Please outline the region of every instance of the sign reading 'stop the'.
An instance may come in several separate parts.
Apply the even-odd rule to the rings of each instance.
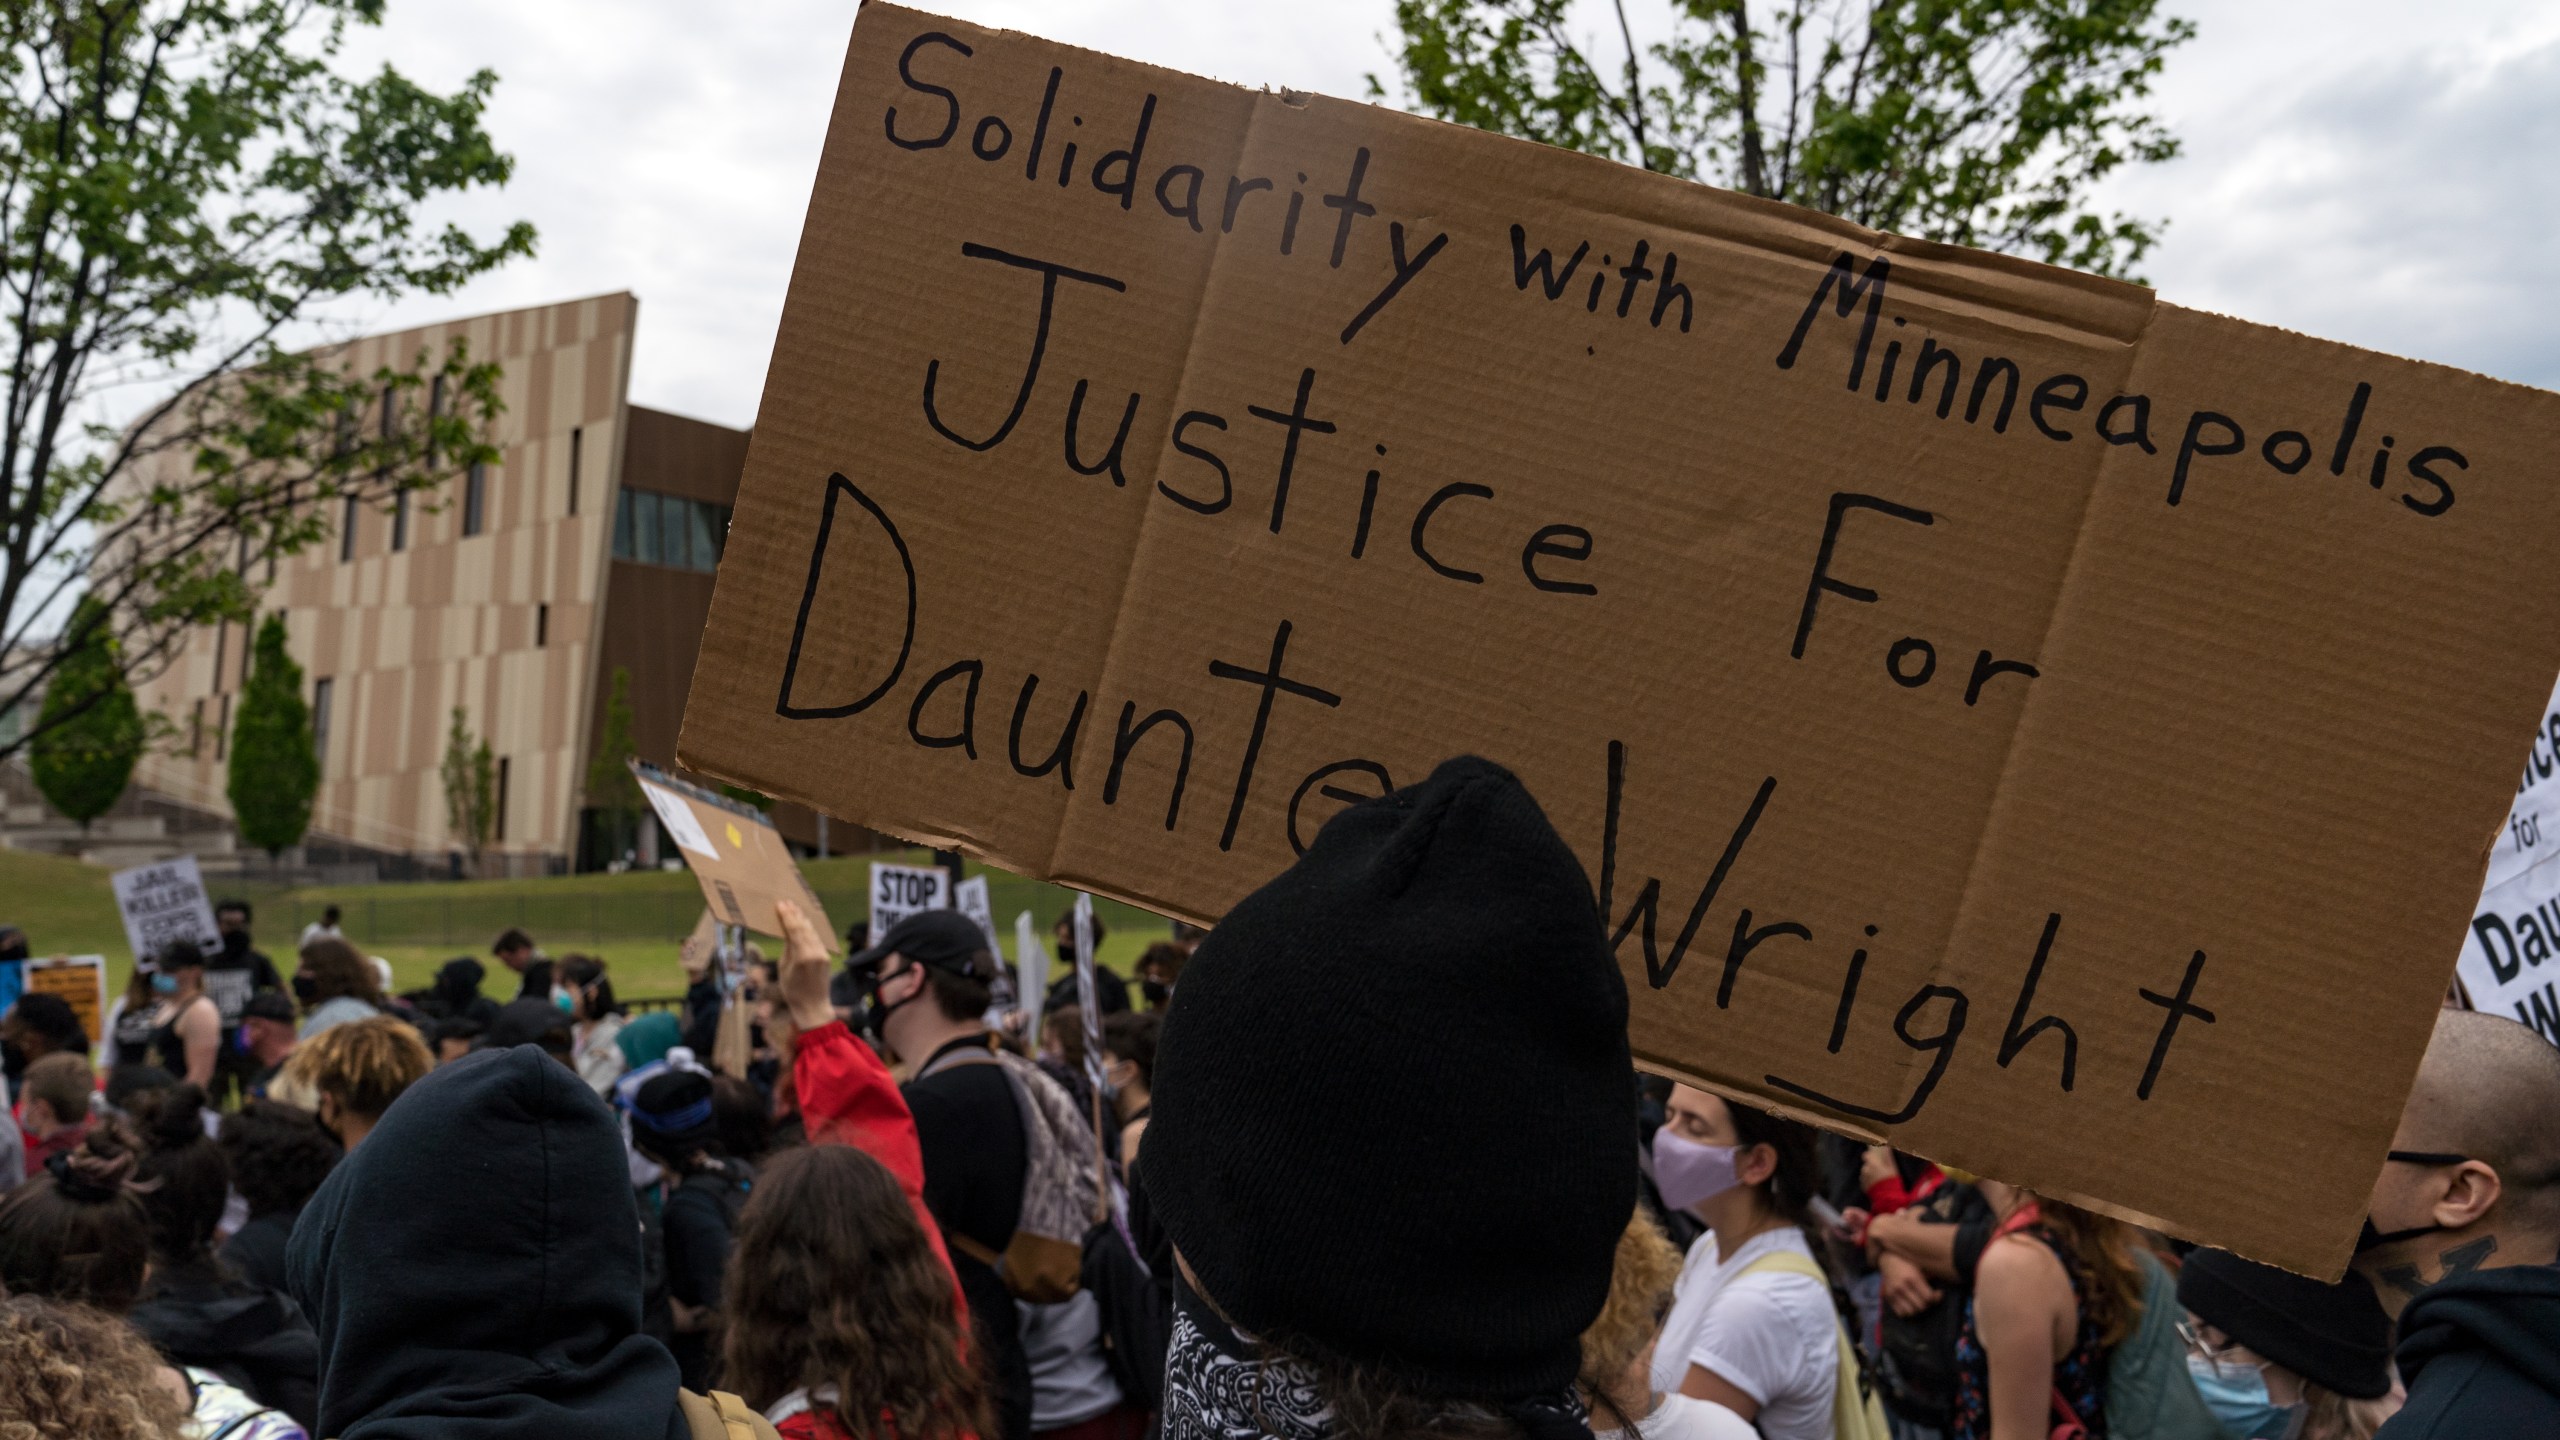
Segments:
[[[1633,1044],[1647,1063],[1956,1163],[2313,1271],[2341,1263],[2464,929],[2511,775],[2510,743],[2560,667],[2560,638],[2499,623],[2560,598],[2560,580],[2528,559],[2560,503],[2549,482],[2560,398],[2179,309],[2113,281],[1862,231],[1833,219],[1359,104],[1239,89],[873,3],[857,22],[686,720],[684,763],[866,824],[1204,921],[1289,862],[1333,813],[1471,750],[1517,769],[1583,857],[1634,993]]]

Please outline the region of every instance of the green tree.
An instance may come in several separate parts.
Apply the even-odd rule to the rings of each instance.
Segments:
[[[320,775],[309,709],[302,693],[303,672],[287,653],[284,616],[271,613],[258,629],[249,676],[241,693],[228,753],[227,792],[242,838],[277,859],[283,849],[298,843],[308,829]]]
[[[1560,0],[1398,0],[1396,60],[1408,104],[1424,113],[1830,212],[1871,228],[2018,254],[2106,274],[2126,275],[2158,238],[2161,223],[2093,209],[2092,188],[2127,163],[2162,162],[2179,144],[2142,106],[2168,52],[2194,35],[2193,23],[2160,14],[2157,0],[1654,0],[1665,39],[1639,46],[1625,0],[1614,0],[1604,39],[1577,34],[1570,21],[1598,9]]]
[[[33,733],[29,763],[35,783],[54,809],[85,827],[117,802],[146,743],[145,727],[126,679],[111,626],[98,613],[103,604],[90,597],[81,602],[68,627]]]
[[[495,819],[495,762],[485,738],[474,741],[463,707],[453,708],[447,741],[440,768],[450,831],[463,848],[475,873],[493,834]]]
[[[586,803],[599,814],[607,861],[617,859],[636,842],[637,818],[644,799],[628,764],[636,753],[632,733],[634,717],[630,701],[631,676],[627,667],[614,667],[597,748],[588,768],[585,785]]]
[[[497,454],[483,439],[498,404],[498,369],[457,348],[360,373],[342,347],[286,348],[353,300],[371,306],[411,292],[445,293],[533,246],[529,225],[484,238],[424,219],[440,196],[505,182],[512,167],[480,125],[496,77],[483,70],[448,95],[423,88],[388,67],[363,77],[336,66],[348,26],[379,23],[385,0],[26,0],[0,7],[0,468],[0,711],[41,689],[91,637],[77,621],[61,645],[33,643],[82,592],[107,602],[91,615],[128,680],[155,674],[194,626],[250,618],[265,569],[330,533],[346,502],[383,505]],[[113,427],[94,420],[134,394],[158,396]],[[0,744],[0,757],[44,731],[35,727]]]

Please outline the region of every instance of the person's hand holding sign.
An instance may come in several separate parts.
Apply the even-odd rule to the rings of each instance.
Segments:
[[[786,898],[775,901],[775,911],[784,939],[784,952],[778,978],[786,1009],[794,1025],[804,1032],[818,1030],[836,1019],[828,994],[829,951],[824,939],[796,904]]]

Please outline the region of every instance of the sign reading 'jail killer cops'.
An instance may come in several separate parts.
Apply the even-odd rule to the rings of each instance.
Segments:
[[[2560,607],[2560,575],[2537,557],[2559,514],[2560,398],[2173,307],[2130,285],[1864,231],[1834,219],[1366,105],[1237,88],[873,3],[855,26],[679,747],[684,764],[872,826],[1203,922],[1289,863],[1332,813],[1470,751],[1515,768],[1586,863],[1631,989],[1633,1047],[1646,1066],[2304,1271],[2340,1269],[2465,930],[2522,731],[2560,664],[2560,631],[2509,622]]]

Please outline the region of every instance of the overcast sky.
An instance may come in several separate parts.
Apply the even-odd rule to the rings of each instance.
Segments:
[[[2185,157],[2114,184],[2110,203],[2170,221],[2165,244],[2143,268],[2167,299],[2323,336],[2560,389],[2560,342],[2548,320],[2560,299],[2560,268],[2548,253],[2560,216],[2560,7],[2521,0],[2166,0],[2166,9],[2199,21],[2201,36],[2171,57],[2157,107],[2186,145]],[[518,164],[509,187],[447,208],[483,232],[519,216],[539,227],[541,252],[455,294],[340,314],[339,325],[368,331],[627,288],[642,299],[632,399],[740,427],[752,422],[855,7],[849,0],[764,0],[718,7],[682,0],[392,0],[386,26],[357,36],[349,57],[366,69],[384,60],[441,89],[486,65],[502,76],[487,126]],[[1392,0],[939,0],[928,8],[1236,82],[1364,96],[1366,74],[1386,71]]]

